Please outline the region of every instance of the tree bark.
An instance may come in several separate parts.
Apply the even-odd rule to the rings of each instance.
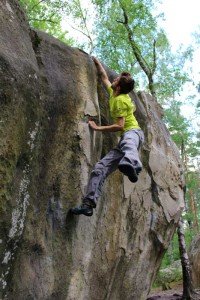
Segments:
[[[118,22],[123,24],[126,30],[128,35],[128,39],[132,49],[134,55],[141,68],[144,72],[146,75],[148,79],[148,84],[151,95],[155,97],[156,99],[156,90],[154,84],[153,76],[155,72],[156,68],[156,52],[155,48],[156,42],[154,39],[153,48],[153,67],[151,68],[143,56],[138,46],[133,37],[133,32],[129,25],[128,20],[128,16],[126,11],[124,7],[120,1],[119,2],[120,6],[123,12],[124,20],[125,21],[118,21]]]
[[[192,213],[193,217],[192,228],[194,229],[195,233],[198,233],[199,231],[199,224],[198,217],[197,206],[194,196],[193,191],[191,188],[189,191],[189,204],[190,212]]]
[[[178,226],[177,231],[179,243],[179,247],[181,262],[182,266],[183,278],[183,294],[182,299],[185,300],[197,300],[200,295],[198,295],[195,291],[192,283],[191,270],[189,259],[186,248],[185,238],[183,228],[183,222],[184,221],[180,220]]]

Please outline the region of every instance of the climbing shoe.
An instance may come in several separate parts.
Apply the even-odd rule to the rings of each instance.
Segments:
[[[129,180],[132,182],[137,182],[138,178],[137,174],[139,174],[131,165],[127,164],[121,164],[123,165],[119,165],[118,168],[120,171],[121,172],[125,175],[128,176]],[[139,172],[141,171],[140,169]]]
[[[137,167],[136,169],[135,167],[136,174],[139,175],[139,174],[142,170],[142,168],[141,167]]]
[[[71,209],[71,213],[72,213],[76,215],[80,215],[82,214],[86,216],[92,216],[93,214],[93,208],[90,206],[84,203],[83,204],[77,207]]]

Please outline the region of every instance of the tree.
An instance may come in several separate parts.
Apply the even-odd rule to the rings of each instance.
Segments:
[[[125,69],[136,75],[136,79],[142,81],[148,88],[152,95],[157,97],[161,102],[173,96],[176,92],[180,92],[184,82],[189,80],[187,73],[183,71],[183,67],[186,61],[191,55],[192,51],[188,49],[178,55],[173,55],[168,40],[163,30],[158,28],[157,23],[158,17],[154,17],[152,13],[155,1],[149,0],[140,0],[136,1],[126,0],[111,1],[99,0],[93,0],[96,6],[100,16],[96,22],[97,34],[96,52],[98,56],[102,58],[106,64],[118,71]]]
[[[200,187],[199,183],[200,181],[200,174],[199,170],[197,166],[197,159],[200,155],[200,143],[198,137],[198,132],[196,136],[196,131],[191,129],[190,123],[181,113],[181,102],[175,100],[172,102],[170,102],[168,106],[165,110],[165,115],[164,120],[166,123],[171,134],[172,138],[176,144],[180,152],[183,164],[186,183],[186,208],[187,213],[185,217],[190,225],[190,229],[197,233],[199,229],[200,214],[199,205],[200,193],[199,189]]]
[[[192,157],[195,157],[200,154],[200,149],[198,141],[194,143],[194,132],[191,132],[190,125],[188,120],[182,116],[180,111],[181,103],[176,101],[170,103],[168,107],[165,111],[165,120],[171,133],[173,139],[177,145],[180,151],[185,170],[186,186],[185,194],[186,208],[187,214],[183,217],[186,219],[189,226],[189,230],[193,230],[193,238],[194,236],[194,232],[199,230],[199,222],[197,200],[197,194],[199,183],[199,172],[196,172],[194,166],[195,165],[191,166],[191,161]],[[181,219],[179,222],[177,231],[179,243],[179,248],[183,274],[183,295],[182,299],[198,299],[199,295],[195,292],[192,284],[190,264],[188,256],[186,247],[184,231],[183,226],[183,222]]]
[[[181,260],[183,273],[183,294],[182,299],[185,300],[198,300],[200,295],[196,292],[195,291],[192,283],[191,276],[191,269],[189,260],[186,248],[185,240],[183,227],[182,220],[180,220],[178,226],[177,231],[179,242],[179,247]]]
[[[84,4],[84,1],[78,0],[70,0],[72,1],[68,1],[66,8],[65,8],[67,13],[70,18],[68,21],[69,26],[73,29],[80,33],[83,37],[86,37],[86,41],[85,39],[84,42],[76,41],[76,45],[83,49],[83,50],[87,51],[91,54],[92,54],[95,48],[94,38],[93,31],[89,23],[91,19],[95,19],[95,14],[94,9],[91,14],[88,8],[88,2],[86,7]],[[92,2],[91,4],[90,2],[90,10],[91,8]]]
[[[108,0],[90,0],[95,7],[88,9],[89,2],[86,7],[83,1],[79,0],[63,0],[62,2],[58,0],[20,0],[26,10],[30,24],[35,28],[41,29],[70,44],[76,45],[91,54],[97,55],[108,65],[117,71],[125,69],[133,73],[135,78],[153,94],[158,100],[162,102],[181,90],[183,83],[188,80],[187,73],[182,70],[186,60],[191,56],[191,48],[176,55],[172,54],[168,40],[163,30],[158,28],[157,21],[160,16],[153,16],[152,12],[155,7],[153,0],[118,0],[114,1]],[[70,26],[87,39],[83,41],[66,38],[66,32],[62,32],[61,23],[62,18],[66,20]],[[91,24],[92,17],[94,21],[93,28]]]
[[[33,28],[39,29],[48,33],[56,37],[66,43],[70,45],[71,45],[75,42],[72,38],[68,38],[66,37],[67,33],[67,31],[63,31],[61,24],[62,18],[62,13],[65,8],[67,4],[66,0],[61,1],[55,0],[20,0],[20,2],[26,13],[30,24]]]

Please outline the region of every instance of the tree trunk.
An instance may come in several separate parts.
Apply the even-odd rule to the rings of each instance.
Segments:
[[[180,220],[178,226],[177,231],[179,243],[179,247],[181,262],[182,266],[183,278],[183,294],[182,299],[185,300],[192,300],[196,299],[197,300],[199,296],[195,291],[192,282],[191,273],[191,269],[189,259],[186,248],[185,238],[183,230],[183,224],[182,220]]]
[[[197,206],[194,196],[193,191],[191,188],[189,191],[189,204],[190,212],[192,213],[194,220],[193,218],[193,222],[192,226],[195,232],[195,233],[199,232],[199,224],[198,217]]]
[[[129,21],[127,12],[121,2],[119,1],[120,6],[123,12],[124,20],[125,21],[118,21],[118,22],[123,24],[124,25],[128,35],[128,39],[134,55],[142,70],[143,70],[146,75],[148,79],[148,84],[151,95],[156,98],[156,91],[154,83],[153,76],[155,72],[156,68],[156,53],[155,49],[156,41],[154,41],[153,46],[153,56],[154,58],[153,65],[152,69],[145,59],[139,47],[135,41],[133,32],[130,27],[129,25]]]
[[[155,87],[152,73],[151,72],[149,76],[148,77],[147,75],[149,84],[147,85],[149,85],[149,89],[152,96],[156,98],[156,91]]]

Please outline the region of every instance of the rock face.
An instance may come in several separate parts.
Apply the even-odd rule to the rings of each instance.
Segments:
[[[88,127],[87,118],[91,116],[105,124],[110,122],[107,109],[107,94],[97,77],[95,67],[89,55],[77,49],[69,47],[44,33],[34,31],[30,29],[17,1],[13,0],[0,0],[0,34],[1,38],[0,51],[0,141],[0,253],[1,261],[0,284],[0,299],[67,299],[92,300],[145,299],[158,269],[163,255],[172,237],[183,207],[183,184],[178,151],[172,141],[161,119],[162,110],[152,97],[144,93],[132,94],[137,107],[137,118],[146,135],[146,142],[141,152],[144,168],[137,183],[133,185],[117,171],[110,176],[105,183],[103,193],[96,210],[92,218],[70,216],[69,209],[81,202],[85,189],[90,171],[97,160],[116,144],[117,140],[114,134],[104,134],[92,132]],[[109,72],[111,81],[115,75],[113,72]]]
[[[200,235],[197,235],[195,239],[192,242],[189,251],[189,256],[191,265],[192,277],[192,281],[195,288],[199,288],[200,286]]]

